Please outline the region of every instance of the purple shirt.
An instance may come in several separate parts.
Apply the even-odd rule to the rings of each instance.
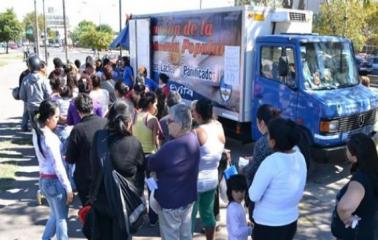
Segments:
[[[73,99],[70,103],[68,110],[67,117],[67,125],[75,125],[80,122],[81,118],[80,117]],[[103,113],[102,112],[101,107],[97,102],[93,102],[93,106],[94,112],[97,116],[102,117]]]
[[[186,206],[197,200],[197,180],[198,176],[200,155],[199,144],[197,137],[192,131],[178,138],[172,140],[163,145],[156,154],[153,155],[148,159],[149,169],[157,174],[158,188],[155,192],[155,197],[163,209],[175,209]]]

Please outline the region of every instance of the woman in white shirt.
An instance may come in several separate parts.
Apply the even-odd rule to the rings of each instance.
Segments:
[[[218,183],[218,166],[224,149],[225,139],[224,131],[221,123],[214,119],[213,118],[213,108],[211,100],[201,99],[197,101],[193,110],[193,118],[199,126],[195,130],[197,134],[200,145],[200,156],[199,171],[197,183],[198,198],[193,208],[192,221],[192,226],[195,226],[195,221],[198,209],[199,209],[202,224],[205,228],[206,239],[210,240],[214,239],[215,228],[216,224],[215,216],[213,211],[214,207],[215,194]]]
[[[297,145],[300,137],[295,123],[290,120],[280,119],[273,119],[268,126],[269,145],[275,152],[266,158],[261,164],[257,171],[249,191],[250,200],[256,203],[253,213],[253,219],[255,223],[252,236],[254,240],[290,240],[294,238],[296,231],[299,214],[298,205],[302,197],[306,181],[307,170],[305,160]]]
[[[94,102],[96,102],[100,104],[102,111],[104,117],[108,111],[108,110],[110,103],[110,98],[109,93],[107,90],[100,88],[101,82],[100,78],[98,76],[94,75],[92,75],[91,78],[93,88],[89,94],[93,101]]]
[[[61,152],[61,143],[57,135],[53,132],[57,125],[59,118],[59,108],[53,101],[46,100],[41,103],[39,109],[39,113],[35,115],[40,126],[35,126],[33,133],[33,144],[39,164],[40,176],[40,185],[41,191],[45,196],[49,204],[50,210],[50,215],[43,234],[42,239],[51,239],[55,235],[58,240],[63,240],[68,239],[67,228],[68,204],[72,202],[73,198],[73,194],[71,186],[64,167]]]

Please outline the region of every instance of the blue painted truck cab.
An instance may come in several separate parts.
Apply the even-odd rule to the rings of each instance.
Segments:
[[[344,145],[350,135],[357,132],[371,133],[374,129],[378,104],[378,96],[371,90],[360,84],[357,69],[354,63],[353,47],[350,41],[344,38],[327,36],[285,34],[281,35],[262,36],[257,38],[254,53],[253,79],[252,90],[252,117],[251,126],[253,139],[257,139],[259,135],[256,124],[256,111],[263,104],[270,104],[282,110],[282,116],[292,119],[304,127],[313,146],[324,148],[330,148]],[[289,69],[285,72],[280,65],[285,66]]]

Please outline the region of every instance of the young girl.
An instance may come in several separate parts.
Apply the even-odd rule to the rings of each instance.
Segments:
[[[231,177],[227,182],[227,195],[229,200],[229,204],[227,208],[227,222],[228,240],[246,240],[252,233],[252,227],[247,224],[246,219],[246,213],[243,206],[241,204],[245,197],[245,193],[247,189],[247,185],[245,177],[242,175],[238,174]]]
[[[60,151],[61,143],[57,135],[53,132],[57,125],[59,118],[59,108],[53,101],[46,100],[41,103],[39,108],[39,112],[36,116],[38,122],[38,126],[34,126],[33,137],[33,144],[39,164],[40,180],[40,187],[49,204],[50,210],[50,215],[45,227],[42,239],[51,239],[55,235],[57,240],[64,240],[68,239],[67,229],[68,205],[73,201],[73,192],[63,164],[62,156]]]

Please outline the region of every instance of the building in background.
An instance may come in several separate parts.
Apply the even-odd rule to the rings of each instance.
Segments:
[[[58,9],[51,6],[47,6],[46,19],[46,24],[49,31],[55,32],[56,38],[60,44],[62,42],[64,38],[64,22],[63,13],[61,9]],[[70,25],[69,23],[69,19],[67,16],[66,19],[67,28],[68,30]]]

